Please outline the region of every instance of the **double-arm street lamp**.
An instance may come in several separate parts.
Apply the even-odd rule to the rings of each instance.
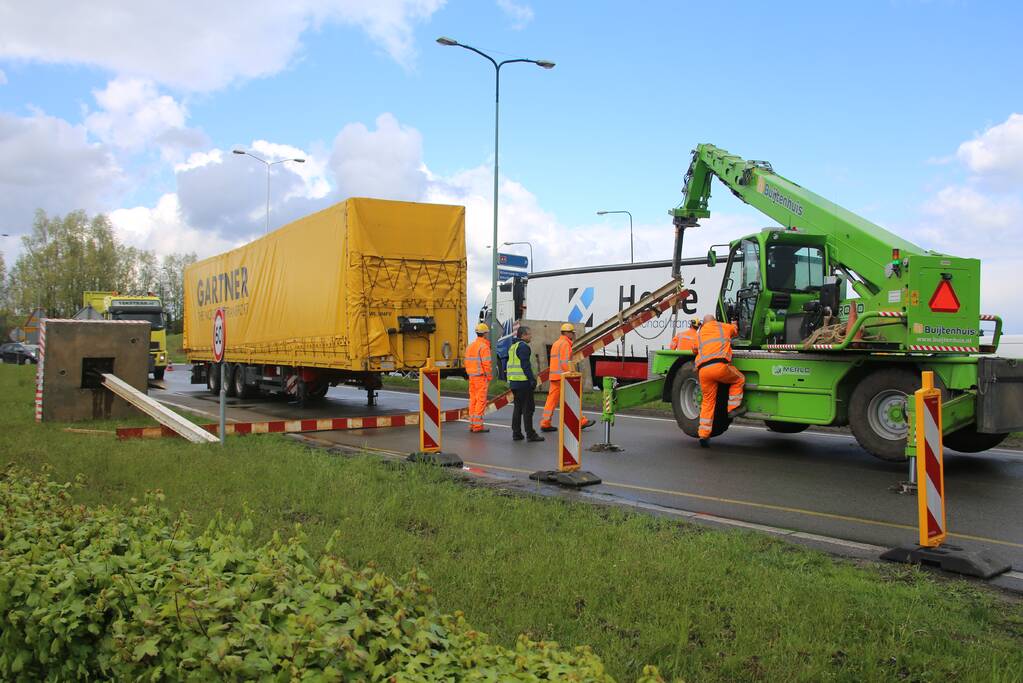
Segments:
[[[506,246],[520,245],[524,245],[528,246],[529,250],[529,269],[532,274],[534,267],[533,252],[533,248],[531,242],[527,241],[507,241],[502,244]]]
[[[493,245],[498,245],[498,169],[499,123],[500,70],[503,65],[514,63],[531,63],[545,69],[552,69],[555,65],[552,61],[520,58],[510,59],[499,62],[485,52],[447,37],[439,37],[436,42],[444,46],[457,46],[478,54],[490,62],[495,67],[495,140],[494,163],[493,218]],[[499,336],[497,324],[498,254],[498,249],[494,248],[492,252],[492,278],[490,316],[491,342],[492,348],[496,349]]]
[[[596,211],[597,215],[618,214],[626,214],[629,216],[630,228],[630,263],[634,263],[633,227],[633,218],[631,212],[624,210],[618,210],[608,211]]]
[[[262,163],[266,166],[267,174],[266,212],[266,222],[265,233],[268,233],[269,229],[270,205],[270,170],[272,166],[287,162],[305,163],[305,158],[292,158],[279,160],[270,162],[245,150],[235,149],[233,153],[239,155],[246,155]]]

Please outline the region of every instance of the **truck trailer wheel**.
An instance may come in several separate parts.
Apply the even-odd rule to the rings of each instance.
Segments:
[[[227,364],[226,381],[225,387],[226,389],[226,397],[237,397],[236,388],[236,377],[238,368],[238,364]]]
[[[905,450],[908,427],[907,414],[907,397],[920,388],[920,375],[905,368],[888,368],[879,370],[865,377],[854,389],[850,397],[849,412],[849,425],[858,443],[871,454],[885,461],[901,462],[906,460]]]
[[[948,448],[963,453],[975,453],[988,450],[997,446],[1007,437],[1009,433],[994,434],[980,433],[976,431],[975,425],[971,425],[943,436],[943,445]]]
[[[155,380],[163,380],[164,378],[166,367],[155,367],[153,371],[153,376]]]
[[[234,395],[239,398],[245,399],[251,397],[252,393],[252,388],[245,383],[245,366],[242,364],[235,364],[233,370]]]
[[[221,377],[221,364],[211,363],[207,365],[207,385],[210,392],[215,395],[219,394]]]
[[[772,420],[765,420],[765,425],[769,431],[784,434],[792,434],[799,433],[807,429],[809,425],[805,424]]]
[[[702,395],[697,372],[692,362],[687,362],[676,372],[672,386],[672,407],[675,418],[681,430],[686,434],[693,437],[698,437],[700,411],[702,399]],[[712,429],[711,436],[715,437],[725,432],[730,424],[727,415],[727,391],[719,391],[714,423]]]

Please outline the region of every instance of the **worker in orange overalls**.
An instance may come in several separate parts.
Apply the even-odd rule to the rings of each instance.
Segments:
[[[485,433],[490,431],[484,425],[483,418],[487,403],[487,395],[489,384],[492,378],[491,346],[488,338],[489,332],[489,325],[481,322],[475,328],[477,338],[467,347],[465,355],[465,367],[469,380],[469,417],[471,433]]]
[[[560,327],[561,335],[551,347],[549,369],[550,386],[540,425],[542,432],[556,432],[558,428],[552,425],[553,412],[560,406],[561,386],[561,377],[564,372],[574,371],[574,365],[571,361],[572,353],[572,345],[575,334],[575,327],[570,323],[565,323]],[[595,423],[583,416],[580,429],[584,429]]]
[[[745,380],[744,375],[731,363],[732,357],[731,339],[739,334],[735,324],[718,322],[714,316],[707,314],[704,319],[698,334],[698,346],[696,360],[696,365],[702,392],[702,402],[698,434],[701,447],[708,447],[713,425],[719,383],[729,384],[728,409],[728,417],[736,417],[746,411],[741,405]]]
[[[670,347],[673,350],[691,351],[696,353],[698,346],[698,336],[699,320],[696,318],[692,318],[689,323],[689,327],[673,337]]]

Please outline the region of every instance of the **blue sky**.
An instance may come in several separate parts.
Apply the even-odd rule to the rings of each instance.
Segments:
[[[502,240],[535,240],[539,268],[624,260],[629,252],[621,219],[593,215],[597,209],[628,209],[635,215],[638,258],[666,258],[672,234],[666,210],[675,204],[691,147],[709,141],[746,157],[770,160],[778,172],[924,246],[985,259],[985,308],[1000,308],[1019,332],[1023,324],[1005,287],[1023,262],[1023,117],[1019,40],[1023,6],[1013,2],[715,3],[645,3],[401,0],[307,0],[303,2],[139,3],[128,15],[112,0],[73,10],[57,2],[0,1],[0,6],[0,152],[9,162],[0,173],[0,218],[5,233],[25,233],[35,206],[59,214],[78,207],[109,213],[123,239],[160,251],[215,251],[260,234],[263,217],[263,171],[253,160],[229,155],[233,146],[310,159],[304,167],[286,166],[275,173],[271,225],[352,193],[462,203],[468,207],[470,263],[474,302],[486,288],[493,144],[493,70],[487,62],[467,51],[434,43],[439,34],[503,55],[551,59],[555,70],[517,63],[502,70]],[[718,188],[698,245],[726,241],[768,223]],[[2,246],[9,259],[18,249],[9,239]]]

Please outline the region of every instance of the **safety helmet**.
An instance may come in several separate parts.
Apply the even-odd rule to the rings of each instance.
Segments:
[[[477,334],[487,334],[490,330],[489,326],[485,323],[481,323],[476,324],[475,330]]]
[[[696,328],[700,326],[701,322],[699,318],[695,317],[694,317],[690,319],[690,325],[692,328]]]
[[[562,333],[569,332],[575,332],[575,326],[570,323],[565,323],[561,325],[560,330]]]

